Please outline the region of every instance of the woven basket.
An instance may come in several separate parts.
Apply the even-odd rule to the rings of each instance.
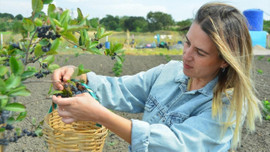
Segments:
[[[108,134],[108,129],[95,123],[90,121],[86,121],[74,122],[70,124],[66,124],[60,119],[62,119],[58,114],[57,110],[54,109],[53,111],[45,116],[43,133],[48,146],[49,151],[52,152],[86,152],[84,151],[90,152],[88,151],[97,152],[101,152],[103,148],[107,134]]]

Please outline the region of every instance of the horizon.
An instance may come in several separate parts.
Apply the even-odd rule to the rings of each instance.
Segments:
[[[223,2],[227,4],[235,6],[240,11],[243,13],[244,10],[253,9],[259,9],[263,11],[263,20],[270,20],[270,0],[228,0],[224,1],[208,0],[197,0],[187,1],[183,2],[175,0],[170,0],[169,2],[150,0],[146,1],[140,0],[100,0],[96,2],[92,0],[54,0],[53,4],[64,9],[69,9],[74,15],[75,18],[77,14],[77,8],[80,8],[84,16],[89,15],[87,19],[96,18],[102,19],[108,15],[123,17],[124,16],[138,16],[146,18],[147,15],[150,11],[155,12],[162,12],[171,15],[174,21],[181,21],[194,18],[195,13],[200,7],[202,5],[208,2]],[[25,17],[30,17],[32,11],[31,4],[31,0],[16,0],[8,1],[0,0],[0,13],[7,13],[11,14],[15,16],[20,14]],[[47,6],[43,10],[46,14]]]

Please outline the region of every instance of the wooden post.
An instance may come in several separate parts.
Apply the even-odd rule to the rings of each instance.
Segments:
[[[0,145],[0,152],[4,152],[4,145]],[[0,139],[4,139],[4,132],[1,132],[0,135]]]

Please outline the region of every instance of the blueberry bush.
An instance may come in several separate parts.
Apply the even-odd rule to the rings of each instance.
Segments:
[[[23,28],[20,32],[22,38],[13,43],[0,45],[0,127],[0,131],[2,135],[8,133],[12,135],[8,136],[0,136],[0,145],[6,145],[11,142],[16,142],[21,136],[29,136],[34,137],[42,135],[41,124],[36,126],[34,130],[28,130],[20,128],[14,128],[14,123],[22,121],[27,117],[27,111],[24,104],[17,102],[17,99],[23,96],[30,96],[32,92],[25,86],[26,82],[29,83],[28,79],[35,77],[42,81],[42,78],[53,72],[53,71],[60,66],[54,63],[55,57],[58,53],[58,50],[61,42],[66,41],[84,51],[96,54],[105,54],[115,61],[115,65],[113,69],[116,75],[120,75],[123,61],[124,61],[124,53],[122,44],[111,44],[110,48],[104,48],[104,45],[99,41],[112,33],[106,32],[103,27],[97,27],[96,31],[94,35],[89,35],[88,32],[89,27],[87,23],[87,17],[84,16],[79,8],[77,10],[77,18],[73,19],[70,14],[70,10],[59,11],[57,7],[53,3],[52,5],[53,0],[32,0],[32,17],[24,18],[20,24]],[[78,75],[88,72],[89,70],[83,68],[83,64],[78,67]],[[44,5],[48,5],[47,12],[43,12]],[[74,90],[78,92],[82,90]],[[37,65],[39,66],[33,66],[33,64]],[[30,125],[34,125],[31,122]]]

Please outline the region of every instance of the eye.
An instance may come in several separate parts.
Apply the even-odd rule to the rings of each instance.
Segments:
[[[197,54],[200,56],[204,56],[204,54],[199,50],[197,50]]]

